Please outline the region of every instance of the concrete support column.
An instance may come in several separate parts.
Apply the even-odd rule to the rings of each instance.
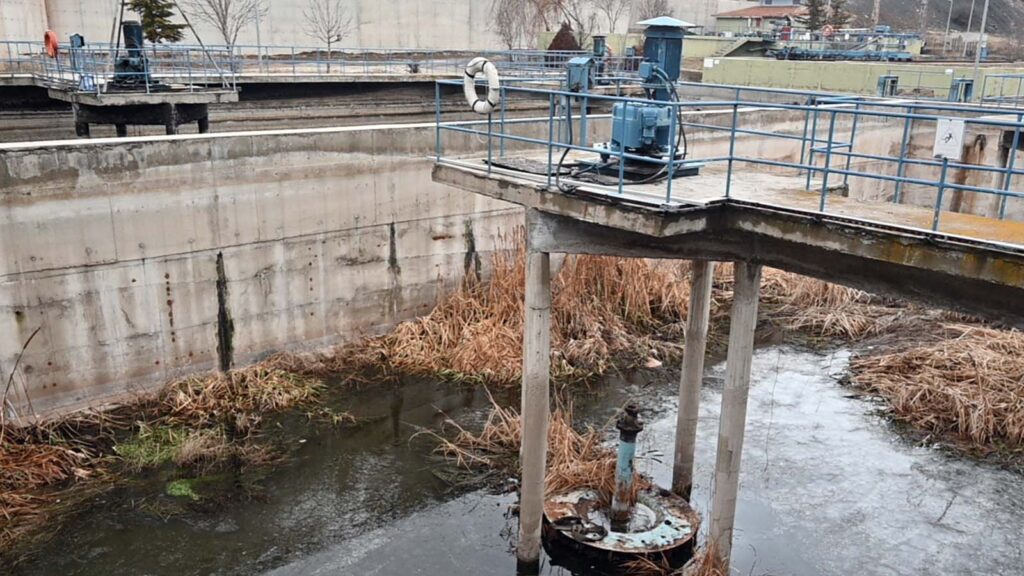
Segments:
[[[728,563],[731,553],[746,417],[752,359],[756,326],[761,273],[761,265],[736,262],[735,267],[735,282],[725,380],[722,404],[711,512],[710,535],[711,542],[716,545],[723,560]]]
[[[178,112],[174,104],[164,104],[164,115],[165,131],[167,135],[173,135],[177,134],[178,120]]]
[[[692,264],[691,288],[681,377],[679,387],[679,398],[672,486],[673,492],[688,501],[692,492],[694,458],[699,410],[700,391],[702,383],[710,314],[711,297],[713,284],[714,263],[694,260]]]
[[[527,257],[521,417],[522,430],[520,455],[522,467],[519,538],[517,552],[519,574],[538,574],[539,568],[546,460],[549,411],[550,323],[551,292],[550,287],[550,258],[548,253],[528,252]]]

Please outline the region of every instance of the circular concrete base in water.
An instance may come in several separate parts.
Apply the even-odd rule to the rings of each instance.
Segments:
[[[614,573],[627,563],[643,557],[658,564],[674,567],[682,566],[693,556],[695,537],[699,527],[699,516],[685,500],[667,491],[654,488],[640,492],[627,528],[620,531],[612,530],[608,507],[594,490],[580,490],[554,496],[545,501],[544,547],[554,563],[575,570],[604,573]]]

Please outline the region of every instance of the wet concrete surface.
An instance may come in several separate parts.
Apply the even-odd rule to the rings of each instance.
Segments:
[[[109,575],[125,574],[406,575],[514,574],[514,521],[505,516],[513,497],[480,490],[452,490],[434,475],[439,466],[425,437],[409,438],[421,427],[437,427],[444,412],[461,422],[480,423],[488,405],[485,393],[420,382],[403,388],[369,389],[349,394],[337,407],[352,410],[366,419],[357,429],[321,431],[301,438],[294,459],[262,480],[260,497],[229,502],[213,510],[193,510],[164,517],[133,505],[141,499],[171,498],[152,494],[158,487],[146,484],[110,494],[75,521],[35,559],[15,569],[14,574]],[[853,397],[835,381],[847,367],[846,353],[824,355],[780,347],[762,349],[755,355],[733,567],[739,574],[1021,574],[1024,570],[1024,477],[903,441],[870,402]],[[643,372],[576,394],[576,416],[594,424],[605,424],[626,399],[637,398],[646,409],[647,429],[641,436],[639,468],[669,485],[675,418],[675,376],[662,372]],[[694,503],[704,513],[709,503],[723,364],[710,368],[702,400]],[[545,574],[565,576],[563,569],[545,566]]]

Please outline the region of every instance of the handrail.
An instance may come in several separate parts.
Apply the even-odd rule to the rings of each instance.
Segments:
[[[993,220],[1007,218],[1010,200],[1024,208],[1024,192],[1019,184],[1024,168],[1015,162],[1016,154],[1010,154],[1005,165],[975,164],[954,158],[910,157],[908,143],[911,138],[924,139],[929,145],[940,120],[957,119],[976,132],[991,131],[1011,135],[1014,150],[1024,141],[1024,110],[1012,111],[983,105],[924,102],[828,94],[805,95],[802,103],[764,101],[765,93],[790,98],[794,91],[713,84],[712,89],[730,91],[734,99],[657,102],[670,110],[669,135],[685,129],[692,144],[683,158],[674,138],[659,158],[583,140],[568,141],[566,124],[580,125],[580,131],[611,131],[615,116],[606,113],[614,106],[627,103],[651,105],[648,99],[609,94],[572,92],[543,86],[538,81],[523,79],[502,85],[502,109],[478,122],[445,121],[443,100],[459,82],[440,79],[435,90],[437,125],[435,158],[440,163],[456,161],[443,153],[446,133],[480,138],[486,144],[488,161],[480,168],[490,173],[516,151],[536,150],[540,159],[535,178],[551,190],[587,187],[608,193],[608,201],[636,202],[638,198],[662,197],[665,205],[686,201],[686,196],[673,195],[673,179],[678,170],[696,166],[723,166],[726,171],[720,198],[729,198],[738,165],[770,167],[791,174],[806,174],[806,190],[819,194],[819,212],[830,213],[829,199],[835,184],[874,182],[890,189],[888,202],[905,204],[912,189],[917,201],[929,194],[935,195],[930,231],[939,231],[952,194],[971,193],[996,199]],[[504,102],[515,95],[548,102],[548,118],[505,120]],[[901,125],[914,127],[903,131],[902,144],[893,142],[899,153],[867,148],[857,132],[892,128],[897,136]],[[649,172],[667,171],[667,177],[656,186],[646,182],[641,191],[630,192],[633,183],[624,176],[626,161],[650,165]],[[743,126],[745,115],[772,111],[789,113],[792,128],[775,131],[755,125]],[[584,153],[595,160],[575,167],[584,174],[600,170],[603,184],[594,184],[592,174],[580,181],[557,160],[566,153]],[[694,144],[715,137],[715,133],[729,140],[728,154],[719,149],[703,157],[694,152]],[[800,148],[800,159],[772,151],[774,142],[787,143],[785,150]],[[763,141],[754,149],[742,146],[744,135]],[[681,81],[676,88],[702,86]],[[644,88],[635,77],[631,87]]]

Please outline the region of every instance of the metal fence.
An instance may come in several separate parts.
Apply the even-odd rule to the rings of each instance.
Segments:
[[[329,51],[322,47],[292,46],[215,45],[151,44],[145,47],[145,69],[137,73],[139,84],[150,90],[166,84],[193,86],[212,84],[233,89],[240,78],[252,76],[287,79],[339,76],[407,76],[412,75],[461,76],[467,61],[481,55],[492,61],[503,75],[518,77],[561,77],[569,59],[591,53],[581,51],[502,50],[490,51],[391,49],[334,49]],[[61,45],[56,59],[47,56],[42,42],[0,41],[0,77],[28,76],[43,84],[99,93],[106,91],[114,76],[115,62],[129,55],[126,48],[94,43],[82,48]],[[627,74],[637,69],[641,58],[611,57],[603,60],[606,74]]]
[[[486,146],[486,159],[480,167],[490,173],[509,165],[510,159],[527,158],[540,163],[533,176],[537,184],[552,190],[584,189],[606,195],[610,201],[655,203],[660,206],[686,204],[688,194],[676,192],[687,180],[676,180],[676,175],[697,166],[725,171],[718,198],[731,198],[740,165],[751,171],[781,171],[791,176],[800,188],[817,193],[817,211],[828,214],[836,185],[869,182],[892,191],[879,203],[906,204],[908,189],[913,188],[913,204],[921,208],[923,196],[933,196],[931,231],[942,231],[942,215],[949,212],[952,194],[972,193],[996,200],[998,219],[1006,219],[1008,201],[1024,199],[1018,183],[1023,172],[1017,165],[1016,152],[1008,153],[1004,166],[983,165],[952,159],[914,156],[912,137],[932,139],[939,123],[952,119],[964,122],[968,131],[999,134],[1012,152],[1023,148],[1024,110],[994,116],[992,107],[819,94],[807,94],[746,87],[717,87],[732,91],[732,99],[658,102],[671,109],[667,152],[656,158],[589,142],[588,134],[601,130],[611,133],[613,119],[606,111],[616,103],[651,104],[650,100],[610,95],[577,93],[548,89],[531,82],[511,83],[501,88],[503,103],[513,94],[547,101],[549,112],[547,119],[508,119],[502,106],[485,120],[469,122],[445,121],[441,100],[451,93],[441,87],[459,84],[445,80],[437,84],[437,162],[466,165],[466,159],[445,156],[444,141],[452,135],[470,135]],[[728,152],[700,157],[677,136],[682,132],[720,135],[728,141]],[[562,168],[567,154],[582,154],[603,162],[612,181],[602,181]],[[881,153],[858,139],[872,123],[900,135],[895,151]],[[664,175],[657,187],[645,181],[641,190],[625,175],[627,161],[646,164]],[[766,128],[749,119],[749,113],[785,114],[793,129],[788,131]],[[800,148],[798,160],[772,156],[769,152],[776,144]],[[757,147],[736,146],[749,136],[764,141]],[[707,113],[715,113],[716,123],[710,120]]]
[[[989,105],[1013,107],[1019,107],[1024,101],[1024,74],[1017,73],[1009,74],[986,74],[983,80],[981,94],[982,102]]]

